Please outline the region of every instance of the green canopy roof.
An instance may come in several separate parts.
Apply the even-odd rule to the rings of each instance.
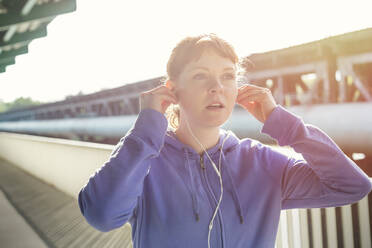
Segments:
[[[34,39],[46,36],[47,34],[47,25],[57,16],[66,13],[76,11],[76,0],[0,0],[0,73],[5,71],[7,66],[15,64],[15,57],[18,55],[27,53],[29,43]]]

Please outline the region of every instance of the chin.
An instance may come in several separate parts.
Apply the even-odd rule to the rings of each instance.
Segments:
[[[218,118],[211,118],[213,119],[209,118],[205,118],[204,123],[206,123],[206,126],[211,127],[219,127],[223,125],[228,119],[230,115],[226,115],[225,113],[225,115],[217,117]]]

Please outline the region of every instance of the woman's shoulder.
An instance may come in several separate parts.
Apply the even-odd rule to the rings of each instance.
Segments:
[[[275,147],[277,145],[273,144],[265,144],[255,139],[246,137],[247,138],[240,138],[242,139],[237,138],[238,142],[236,146],[234,147],[237,152],[242,156],[246,155],[253,156],[258,158],[262,161],[265,160],[268,162],[279,161],[277,160],[283,161],[287,161],[288,157],[285,153],[283,148],[279,149]]]
[[[247,137],[241,138],[240,138],[231,130],[229,130],[221,129],[220,133],[222,134],[222,137],[226,137],[227,134],[229,136],[227,140],[229,146],[233,146],[235,150],[236,149],[241,150],[241,149],[246,150],[259,150],[267,148],[268,146],[255,139]]]

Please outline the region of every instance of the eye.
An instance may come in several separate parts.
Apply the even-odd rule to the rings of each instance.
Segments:
[[[193,79],[200,80],[205,79],[208,77],[203,73],[198,73],[194,75],[193,78]]]
[[[231,73],[225,73],[223,76],[223,80],[234,80],[235,78],[235,74]]]

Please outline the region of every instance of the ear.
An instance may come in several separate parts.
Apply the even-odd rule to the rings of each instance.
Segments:
[[[178,94],[176,86],[174,82],[168,79],[165,83],[165,86],[173,92],[177,98],[178,101]]]
[[[169,78],[165,83],[165,85],[168,89],[173,90],[175,86],[173,82],[173,80],[172,82]]]

